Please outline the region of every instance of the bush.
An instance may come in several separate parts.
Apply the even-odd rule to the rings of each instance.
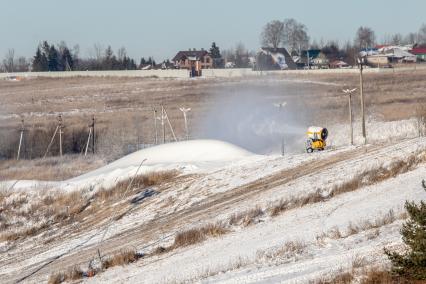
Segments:
[[[392,265],[392,272],[399,276],[419,280],[426,280],[426,203],[422,201],[419,205],[407,201],[405,207],[409,215],[409,219],[403,226],[401,233],[405,244],[407,245],[408,249],[405,253],[401,254],[385,249],[385,253],[391,261]]]

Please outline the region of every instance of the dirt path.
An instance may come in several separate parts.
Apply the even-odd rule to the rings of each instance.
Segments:
[[[216,194],[202,202],[187,209],[166,215],[118,234],[105,241],[100,245],[96,244],[83,246],[60,257],[41,261],[28,267],[22,267],[22,273],[11,275],[0,275],[0,282],[14,282],[20,279],[37,282],[46,278],[49,274],[77,264],[87,264],[97,253],[98,248],[105,254],[110,254],[125,248],[134,247],[140,250],[146,247],[147,243],[154,241],[165,235],[172,237],[176,231],[188,224],[205,222],[215,218],[218,213],[230,208],[235,208],[239,202],[245,202],[251,199],[255,202],[257,196],[296,179],[326,170],[341,162],[358,158],[367,154],[373,154],[383,147],[379,145],[354,149],[336,154],[330,157],[322,159],[313,163],[305,163],[290,169],[284,170],[239,187],[224,193]],[[25,252],[20,255],[21,260],[39,256],[46,248],[42,251],[37,250]],[[55,244],[65,244],[67,238],[53,242]],[[18,259],[8,259],[8,263],[19,261]]]

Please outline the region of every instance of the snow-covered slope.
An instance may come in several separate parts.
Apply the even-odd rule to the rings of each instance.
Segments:
[[[402,244],[399,230],[401,223],[398,219],[403,210],[405,200],[426,200],[426,194],[421,187],[421,180],[426,177],[426,166],[422,164],[414,170],[378,184],[365,187],[355,191],[340,195],[325,202],[321,202],[291,210],[278,217],[265,220],[259,224],[238,230],[219,238],[209,239],[202,244],[180,249],[170,254],[140,261],[129,266],[113,268],[92,279],[87,279],[89,283],[98,283],[122,281],[138,283],[169,283],[180,282],[233,283],[307,283],[312,280],[319,279],[325,275],[331,275],[341,269],[350,269],[355,258],[360,258],[366,263],[383,263],[386,259],[383,254],[383,247]],[[396,221],[378,228],[362,230],[358,233],[347,236],[350,224],[355,225],[373,223],[387,214],[391,209],[394,213]],[[277,251],[284,246],[288,242],[299,242],[304,244],[303,253],[288,257],[268,258],[266,253]],[[337,229],[342,233],[342,237],[325,236],[322,240],[317,237]],[[334,168],[336,180],[342,178],[336,168]]]
[[[198,173],[161,188],[152,188],[159,193],[131,209],[130,213],[115,221],[111,227],[104,233],[102,224],[94,223],[90,230],[75,231],[71,235],[61,234],[57,242],[43,245],[43,240],[31,238],[16,249],[12,247],[7,257],[0,255],[0,264],[4,273],[0,273],[0,279],[14,279],[27,270],[34,270],[59,255],[63,255],[60,260],[52,263],[31,279],[34,283],[47,279],[48,274],[78,264],[84,269],[100,245],[104,254],[108,255],[123,249],[134,248],[144,253],[150,253],[157,245],[170,246],[177,232],[209,223],[225,222],[233,215],[259,206],[266,212],[280,200],[293,200],[319,191],[326,196],[334,188],[358,178],[364,181],[370,172],[382,173],[397,166],[406,169],[402,175],[395,169],[395,177],[379,178],[381,182],[369,181],[344,194],[339,194],[318,202],[305,204],[287,211],[277,217],[271,217],[268,212],[250,226],[232,226],[229,233],[217,238],[210,238],[199,244],[173,250],[169,253],[148,257],[128,266],[112,268],[84,281],[101,283],[124,282],[144,283],[193,282],[203,281],[208,282],[249,283],[253,282],[274,283],[278,282],[304,283],[335,271],[340,268],[347,269],[357,255],[369,262],[380,263],[384,261],[382,249],[385,245],[397,246],[401,244],[399,232],[400,220],[378,227],[378,233],[370,228],[346,237],[349,223],[358,224],[379,220],[392,209],[396,217],[400,216],[406,199],[417,200],[426,199],[426,194],[420,187],[421,179],[426,178],[425,156],[426,138],[415,138],[388,144],[347,147],[310,154],[301,154],[281,156],[258,156],[228,144],[216,141],[194,141],[169,144],[139,151],[110,164],[105,167],[66,182],[70,188],[103,180],[113,182],[119,178],[134,173],[142,160],[147,159],[142,171],[178,168],[189,173]],[[267,255],[282,248],[288,242],[299,242],[305,244],[302,253],[289,257],[285,256],[271,259]],[[330,230],[339,229],[344,237],[333,238],[328,235]],[[24,253],[28,256],[20,262],[13,261]],[[124,206],[129,200],[119,200],[112,208],[119,203]]]
[[[211,169],[223,166],[242,159],[252,156],[253,154],[241,148],[225,142],[216,140],[191,140],[165,144],[144,149],[126,156],[103,167],[75,178],[63,182],[72,187],[76,186],[101,185],[106,186],[110,185],[118,180],[126,178],[134,174],[143,161],[143,164],[138,173],[141,174],[149,171],[160,170],[178,169],[184,171]]]

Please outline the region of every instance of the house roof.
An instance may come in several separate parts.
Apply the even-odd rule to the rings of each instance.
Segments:
[[[191,58],[191,60],[198,60],[203,57],[209,54],[208,51],[204,50],[192,50],[188,51],[179,51],[176,55],[176,56],[171,60],[175,62],[186,58]]]
[[[276,57],[275,55],[281,54],[285,59],[285,64],[287,64],[288,68],[291,69],[296,69],[297,67],[292,58],[288,52],[286,48],[276,48],[266,47],[262,47],[261,50],[262,51],[265,53],[270,54],[273,58]]]
[[[426,48],[412,48],[414,49],[410,50],[410,54],[411,53],[415,55],[419,55],[426,54]]]
[[[305,50],[301,51],[301,56],[303,57],[307,57],[308,52],[309,54],[309,58],[314,59],[319,56],[319,55],[321,52],[321,50],[317,49],[311,49],[309,50]]]

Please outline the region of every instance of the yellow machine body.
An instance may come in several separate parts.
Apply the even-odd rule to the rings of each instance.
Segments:
[[[326,146],[326,142],[322,140],[315,140],[317,141],[313,141],[311,145],[314,150],[319,150],[319,149],[323,150]]]
[[[326,140],[328,136],[328,131],[326,128],[311,126],[310,128],[309,126],[307,133],[308,139],[306,143],[306,152],[311,153],[316,150],[321,151],[325,149],[326,145]]]

